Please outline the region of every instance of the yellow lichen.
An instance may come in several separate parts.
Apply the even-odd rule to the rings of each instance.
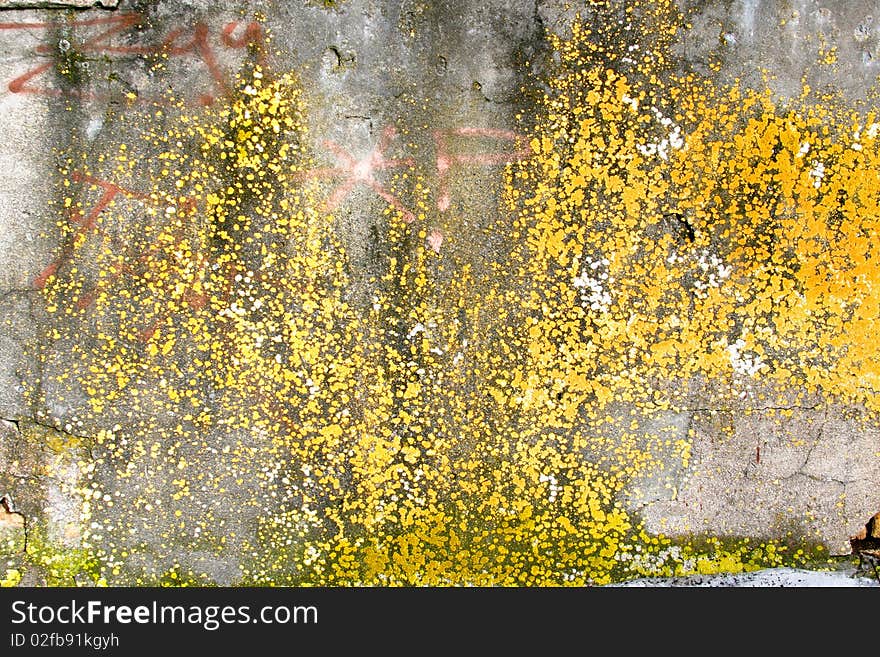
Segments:
[[[144,135],[160,153],[146,176],[123,151],[101,171],[72,160],[81,185],[64,200],[69,256],[43,290],[54,322],[46,337],[70,347],[71,366],[53,381],[74,402],[84,392],[90,423],[99,423],[92,490],[111,477],[117,490],[86,495],[90,528],[85,540],[111,582],[181,584],[211,580],[176,561],[152,570],[131,566],[139,529],[159,536],[166,551],[234,552],[245,583],[323,585],[601,585],[639,575],[735,572],[809,558],[772,542],[690,545],[646,533],[624,501],[631,482],[655,474],[669,454],[688,467],[691,437],[647,427],[656,411],[682,408],[676,385],[696,377],[823,393],[876,408],[878,358],[872,335],[878,311],[874,257],[880,165],[875,118],[804,100],[783,106],[767,92],[719,87],[709,80],[670,72],[668,50],[678,24],[672,2],[658,2],[627,18],[646,55],[635,68],[624,67],[618,23],[573,23],[571,38],[550,40],[561,60],[528,142],[531,155],[506,168],[503,202],[484,233],[506,247],[478,261],[426,241],[427,227],[441,224],[422,174],[399,171],[389,184],[413,200],[413,217],[391,202],[381,218],[384,274],[368,281],[370,303],[352,303],[349,263],[321,182],[308,143],[306,100],[295,77],[255,68],[229,104],[182,120],[179,130]],[[112,180],[119,190],[91,230],[78,230],[75,223],[108,188],[98,180]],[[113,232],[132,204],[140,204],[146,223],[124,227],[124,247]]]

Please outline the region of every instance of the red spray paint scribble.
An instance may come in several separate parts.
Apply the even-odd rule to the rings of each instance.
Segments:
[[[93,53],[101,55],[165,55],[170,58],[192,56],[204,62],[213,83],[223,95],[228,95],[230,90],[209,39],[209,28],[205,23],[199,22],[188,28],[177,28],[168,33],[161,43],[148,45],[112,45],[111,38],[127,29],[140,25],[144,17],[136,13],[125,13],[118,16],[78,21],[73,20],[63,24],[71,28],[110,26],[80,44],[76,50],[81,53]],[[51,60],[28,70],[10,81],[7,86],[11,92],[56,96],[70,96],[94,100],[105,97],[72,90],[62,90],[49,87],[34,86],[30,83],[53,67],[56,63]],[[241,23],[235,21],[225,24],[220,33],[220,41],[226,48],[239,49],[252,45],[257,46],[261,65],[265,54],[262,26],[255,22],[246,23],[239,37],[234,36]],[[36,22],[32,23],[0,23],[0,30],[32,30],[58,28],[62,23]],[[33,49],[37,55],[52,56],[57,52],[55,47],[42,44]],[[204,106],[213,102],[215,98],[209,94],[202,94],[197,101]]]
[[[370,153],[359,160],[335,142],[327,140],[323,143],[335,156],[340,164],[335,167],[316,168],[296,175],[302,179],[327,178],[342,178],[324,204],[327,209],[334,209],[348,196],[357,184],[365,185],[402,214],[408,224],[415,219],[414,214],[375,180],[374,173],[385,169],[414,168],[414,158],[386,158],[385,153],[398,132],[392,125],[384,129],[379,140]],[[119,242],[108,235],[98,224],[98,219],[118,195],[156,205],[157,198],[75,171],[71,176],[72,182],[89,184],[102,190],[102,195],[87,214],[75,209],[68,211],[68,220],[79,227],[62,249],[58,257],[33,279],[35,289],[43,289],[49,279],[72,257],[75,243],[93,230],[115,245]],[[452,165],[491,166],[506,164],[528,156],[528,147],[515,150],[468,155],[448,153],[447,140],[448,136],[498,139],[513,142],[520,141],[520,136],[510,131],[479,128],[459,128],[432,133],[437,147],[436,160],[440,189],[438,207],[442,212],[449,208],[449,197],[445,178]],[[128,246],[122,246],[115,254],[121,258],[103,284],[104,288],[124,275],[137,275],[136,265],[145,265],[161,251],[158,245],[140,253],[132,254]],[[234,265],[226,264],[224,273],[225,287],[221,296],[225,301],[232,297],[235,277],[244,272]],[[188,289],[182,298],[190,307],[197,310],[206,307],[208,299],[204,292]],[[444,234],[435,228],[426,239],[427,246],[439,254],[444,240]],[[140,334],[143,342],[149,341],[170,314],[166,312]],[[82,309],[92,304],[102,289],[100,285],[78,298],[76,308]],[[257,33],[245,34],[236,39],[231,28],[222,37],[233,43],[247,43]],[[178,198],[178,205],[186,212],[193,213],[198,209],[195,199]],[[197,254],[199,274],[202,280],[210,263],[205,255]],[[261,274],[255,274],[255,280],[276,284],[283,282],[263,278]],[[197,34],[192,43],[197,43],[200,38]],[[178,35],[173,33],[169,38],[176,39]]]
[[[442,232],[434,228],[428,236],[427,235],[426,241],[428,245],[435,253],[439,254],[444,240],[444,236]]]
[[[81,46],[82,52],[95,52],[103,40],[107,39],[120,32],[139,23],[142,18],[137,14],[124,14],[116,17],[78,21],[72,21],[67,24],[72,27],[89,27],[99,25],[111,25],[111,27],[85,41]],[[50,69],[54,64],[53,60],[25,72],[8,83],[8,89],[14,93],[30,93],[50,95],[61,95],[62,91],[55,89],[44,89],[27,86],[28,82]],[[54,23],[36,22],[38,23],[0,23],[0,29],[6,30],[25,29],[51,29],[59,26]],[[53,53],[53,49],[43,43],[34,49],[37,54]]]
[[[405,221],[410,224],[415,218],[414,214],[409,210],[395,197],[377,182],[374,176],[376,171],[406,167],[411,169],[416,165],[413,158],[394,159],[386,159],[384,153],[398,133],[392,125],[384,129],[380,138],[371,153],[360,159],[356,158],[334,141],[325,140],[324,144],[335,156],[340,165],[335,167],[319,168],[304,172],[298,177],[309,179],[316,178],[341,177],[345,180],[335,188],[324,204],[325,209],[331,210],[337,207],[351,192],[356,185],[363,184],[369,187],[379,196],[403,215]]]
[[[471,128],[467,127],[434,132],[433,136],[436,147],[436,162],[439,184],[437,207],[442,211],[446,211],[450,205],[447,176],[450,169],[454,164],[473,166],[488,166],[505,165],[524,158],[531,154],[528,145],[521,146],[515,150],[480,154],[451,154],[447,142],[450,137],[471,137],[481,139],[488,138],[509,141],[515,143],[525,141],[512,131],[486,128]]]
[[[75,209],[68,211],[68,221],[79,226],[75,234],[63,248],[61,254],[40,273],[33,279],[33,284],[36,289],[43,289],[50,277],[56,273],[60,266],[70,259],[75,244],[81,237],[94,230],[101,234],[106,235],[102,229],[98,227],[97,220],[100,215],[110,204],[118,194],[133,198],[149,198],[144,195],[123,188],[110,182],[76,172],[70,178],[75,183],[85,182],[103,189],[103,193],[88,215],[84,215],[81,211]]]
[[[341,166],[314,169],[300,174],[299,178],[344,177],[344,182],[337,186],[325,203],[325,208],[331,210],[337,207],[348,195],[357,184],[365,184],[404,216],[404,220],[409,223],[415,219],[414,214],[377,182],[373,175],[375,171],[404,167],[412,168],[416,165],[412,158],[387,159],[383,156],[390,142],[398,134],[393,126],[385,128],[379,141],[370,154],[358,160],[334,141],[325,140],[324,144],[336,157]],[[482,166],[494,166],[508,164],[531,155],[527,144],[515,149],[477,154],[450,154],[448,143],[449,137],[468,137],[509,141],[515,144],[523,142],[523,138],[512,131],[495,129],[466,127],[434,132],[433,136],[436,147],[436,166],[439,188],[437,206],[441,211],[448,210],[450,203],[447,179],[449,170],[453,165]]]
[[[70,178],[73,183],[84,183],[103,190],[98,200],[87,214],[77,209],[68,210],[68,220],[79,227],[65,245],[58,257],[33,279],[34,288],[40,290],[45,288],[49,279],[72,257],[75,245],[82,237],[93,231],[104,238],[120,250],[113,252],[120,258],[119,262],[111,266],[111,275],[103,282],[81,296],[74,305],[78,309],[84,309],[92,304],[103,288],[123,276],[137,273],[135,265],[147,263],[161,249],[157,245],[141,253],[130,254],[126,245],[119,245],[118,240],[108,234],[98,223],[99,217],[119,195],[156,205],[157,201],[148,195],[125,188],[108,181],[76,171],[72,173]],[[183,211],[194,212],[196,208],[195,200],[186,198],[178,200]],[[202,307],[207,302],[189,291],[186,298],[193,307]],[[207,263],[202,262],[201,266],[203,271]]]
[[[77,183],[85,183],[104,191],[87,215],[77,209],[68,211],[68,221],[79,226],[57,258],[33,279],[34,288],[40,290],[46,287],[49,279],[72,257],[75,245],[82,237],[93,231],[109,242],[118,261],[108,267],[109,274],[101,282],[78,298],[73,306],[80,311],[94,304],[99,294],[123,276],[138,276],[143,269],[161,257],[168,257],[168,251],[157,244],[143,251],[134,253],[129,244],[120,244],[118,239],[108,234],[99,224],[99,217],[119,195],[155,206],[162,204],[159,199],[77,171],[71,174],[70,181]],[[238,276],[249,276],[254,283],[276,285],[286,284],[279,278],[273,278],[262,272],[248,272],[240,265],[233,263],[224,263],[221,280],[226,281],[218,297],[225,302],[232,298],[234,285]],[[195,310],[203,309],[209,303],[207,294],[190,286],[183,292],[182,301]],[[161,325],[167,320],[171,313],[168,311],[160,314],[151,324],[138,333],[139,340],[145,343],[152,339]],[[195,253],[197,278],[203,281],[212,262],[204,253]],[[199,209],[195,199],[182,197],[176,200],[176,207],[190,216]],[[174,235],[174,245],[179,245],[182,240],[181,235]]]

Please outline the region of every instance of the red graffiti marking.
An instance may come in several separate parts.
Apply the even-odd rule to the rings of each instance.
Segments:
[[[435,131],[433,135],[436,147],[436,163],[439,185],[437,208],[445,212],[450,206],[447,175],[451,167],[456,164],[474,166],[491,166],[508,164],[526,157],[531,153],[527,145],[521,145],[516,150],[479,154],[451,154],[448,143],[449,137],[471,137],[481,139],[489,138],[517,143],[523,141],[517,134],[511,131],[485,128],[459,128],[443,131]]]
[[[197,292],[191,285],[184,290],[182,301],[194,310],[199,310],[207,306],[208,296],[203,292]],[[159,328],[170,317],[171,312],[167,310],[160,314],[152,324],[140,331],[139,336],[140,341],[145,343],[152,339]],[[199,281],[204,279],[209,264],[207,257],[198,252],[195,256]],[[142,263],[154,261],[157,253],[162,254],[158,249],[152,248],[138,255],[135,261]],[[176,244],[180,244],[178,239]]]
[[[106,235],[103,230],[98,227],[97,220],[100,215],[120,193],[131,198],[147,198],[146,196],[123,188],[115,184],[76,172],[71,175],[72,182],[86,182],[103,189],[103,193],[88,215],[84,215],[81,211],[74,209],[68,211],[68,221],[79,226],[73,237],[63,248],[61,254],[40,273],[35,277],[33,284],[36,289],[43,289],[49,278],[55,274],[61,265],[70,259],[75,244],[84,236],[91,231],[96,230],[101,234]]]
[[[82,21],[68,21],[67,25],[90,26],[112,24],[124,21],[135,22],[140,22],[139,14],[129,12],[109,17],[81,20]],[[58,27],[60,23],[44,22],[0,22],[0,30],[27,29],[45,29]]]
[[[341,166],[314,169],[306,172],[300,176],[306,178],[341,177],[345,180],[335,188],[325,203],[326,209],[333,210],[348,196],[356,185],[361,184],[368,186],[379,196],[395,209],[401,213],[408,224],[416,217],[396,198],[376,181],[374,172],[382,170],[406,167],[411,168],[415,166],[415,162],[412,158],[394,159],[386,159],[384,155],[390,143],[398,134],[393,126],[387,126],[383,132],[378,142],[371,153],[361,159],[357,159],[335,142],[326,139],[324,145],[335,155]]]
[[[68,26],[89,27],[97,25],[111,25],[112,27],[89,39],[82,44],[83,51],[87,51],[99,45],[103,39],[106,39],[140,22],[140,16],[136,14],[125,14],[116,17],[78,21],[71,21]],[[8,89],[14,93],[31,93],[53,95],[60,95],[61,91],[52,89],[48,90],[27,86],[29,82],[51,68],[55,62],[50,61],[29,70],[8,83]],[[0,29],[6,30],[25,29],[29,30],[55,28],[58,24],[38,22],[36,23],[0,23]],[[45,54],[53,51],[45,45],[35,47],[36,54]]]
[[[67,209],[68,220],[79,227],[63,247],[59,256],[33,279],[35,289],[43,289],[51,277],[72,258],[76,245],[81,244],[93,230],[111,244],[119,260],[110,267],[109,276],[77,300],[76,307],[81,310],[92,304],[103,289],[125,275],[137,275],[153,259],[166,257],[159,244],[135,254],[129,245],[119,245],[119,238],[107,234],[98,223],[101,215],[119,195],[154,205],[159,205],[160,199],[76,171],[71,177],[72,182],[88,184],[102,192],[87,214],[78,209]],[[315,168],[296,175],[301,179],[341,178],[323,205],[331,210],[341,204],[357,185],[365,185],[402,214],[407,223],[414,221],[415,215],[375,179],[376,171],[416,167],[414,158],[386,158],[385,154],[398,132],[392,125],[384,129],[380,138],[369,154],[358,159],[334,141],[327,140],[323,143],[334,155],[339,163],[336,167]],[[446,177],[452,166],[497,166],[525,158],[530,154],[527,147],[475,154],[450,153],[448,141],[453,138],[495,139],[516,144],[522,141],[520,136],[510,131],[479,128],[460,128],[434,132],[439,189],[437,206],[442,211],[449,209],[450,201]],[[238,265],[225,263],[221,278],[226,284],[220,295],[225,302],[232,298],[235,281],[245,274],[259,284],[284,285],[290,282],[270,278],[264,273],[243,272]],[[169,50],[182,52],[201,48],[206,32],[198,31],[188,43],[173,47],[182,32],[177,31],[168,36]],[[235,27],[229,24],[221,37],[232,44],[250,43],[257,36],[259,27],[248,26],[240,37],[234,37]],[[183,294],[183,302],[195,310],[203,309],[209,301],[205,292],[188,287]],[[434,228],[426,238],[426,246],[439,255],[445,238],[443,232]],[[145,342],[151,339],[170,313],[166,312],[142,332],[140,337]],[[198,280],[204,280],[210,263],[207,256],[196,254]],[[189,215],[198,209],[195,199],[179,198],[176,206]],[[114,19],[101,19],[104,24]],[[755,458],[760,463],[760,450]]]
[[[235,286],[238,281],[246,280],[250,283],[270,287],[291,286],[291,282],[282,278],[272,276],[265,272],[259,271],[254,272],[248,271],[243,264],[232,262],[227,262],[222,264],[222,272],[220,278],[223,286],[220,290],[216,300],[222,303],[226,303],[233,299]],[[198,292],[190,287],[183,293],[183,300],[191,309],[200,310],[206,307],[209,299],[208,295],[204,292]],[[158,330],[171,316],[171,311],[166,311],[158,316],[156,320],[139,334],[140,341],[145,343],[150,341]],[[197,263],[198,278],[203,281],[212,262],[208,256],[197,252],[194,257]],[[228,343],[228,336],[224,336],[224,342]],[[221,315],[230,318],[231,314]],[[306,285],[302,285],[299,289],[304,289]],[[153,256],[152,250],[148,255]]]
[[[434,228],[428,236],[427,235],[426,241],[429,247],[434,251],[439,254],[442,244],[444,240],[444,236],[442,232]]]
[[[521,137],[512,131],[470,127],[433,132],[433,136],[436,147],[436,168],[439,186],[437,206],[442,212],[450,207],[447,174],[453,165],[474,166],[494,166],[508,164],[530,155],[530,150]],[[336,157],[341,166],[314,169],[300,174],[299,178],[343,177],[344,181],[335,188],[325,203],[325,209],[334,209],[348,196],[356,185],[364,183],[404,216],[404,220],[409,224],[416,217],[401,202],[377,182],[373,174],[380,170],[405,167],[412,168],[416,164],[412,158],[387,159],[383,156],[391,140],[398,134],[393,126],[389,126],[384,130],[378,143],[370,154],[360,159],[356,158],[334,141],[325,140],[324,144]],[[450,153],[449,140],[458,137],[500,140],[513,143],[518,148],[478,154]],[[432,243],[433,250],[440,248]]]
[[[177,28],[168,33],[160,43],[148,45],[113,45],[110,39],[125,30],[140,25],[144,17],[136,13],[124,13],[113,17],[77,21],[73,20],[63,24],[71,28],[85,28],[97,26],[110,26],[104,30],[92,36],[77,47],[77,52],[84,54],[91,53],[107,56],[114,55],[164,55],[170,58],[191,56],[202,61],[205,65],[212,81],[221,94],[227,95],[229,90],[225,75],[218,63],[216,54],[210,43],[208,26],[200,22],[188,28]],[[95,100],[100,96],[78,91],[36,86],[31,83],[52,68],[56,63],[51,60],[28,70],[8,83],[8,89],[14,93],[25,93],[55,96],[73,96]],[[226,24],[221,30],[220,41],[226,48],[239,49],[252,45],[257,46],[260,59],[264,56],[262,27],[257,23],[252,22],[245,24],[240,36],[235,36],[241,24],[237,21]],[[33,23],[0,23],[0,30],[46,30],[60,27],[60,23],[37,22]],[[34,49],[35,55],[52,56],[57,52],[57,47],[41,44]],[[215,98],[210,93],[199,96],[199,104],[211,104]]]
[[[87,184],[102,191],[101,195],[87,214],[77,209],[67,210],[68,220],[79,227],[62,249],[60,255],[32,280],[34,289],[44,289],[50,278],[72,258],[76,245],[81,243],[90,232],[99,235],[111,245],[111,253],[118,259],[107,267],[106,274],[100,282],[76,300],[74,307],[81,310],[93,305],[100,294],[124,276],[142,276],[145,267],[154,266],[162,259],[175,259],[179,257],[174,250],[184,239],[179,227],[173,227],[173,248],[157,243],[141,251],[135,251],[129,243],[125,243],[102,228],[99,221],[101,214],[120,196],[165,209],[168,207],[165,201],[77,171],[71,175],[71,182]],[[222,287],[218,299],[225,302],[233,298],[235,283],[243,279],[250,283],[271,287],[290,286],[291,282],[260,271],[248,271],[241,263],[223,263],[220,278]],[[182,295],[182,302],[196,311],[205,308],[209,300],[207,294],[192,284],[188,284]],[[146,344],[171,315],[171,311],[165,311],[139,332],[138,339]],[[194,254],[196,279],[204,281],[210,267],[217,268],[206,254],[198,252]],[[195,199],[182,197],[175,201],[175,215],[182,211],[189,217],[200,209]]]
[[[238,29],[239,22],[235,21],[227,24],[223,29],[221,33],[221,39],[224,45],[232,49],[240,49],[252,45],[262,45],[264,36],[262,27],[259,23],[251,22],[246,24],[241,37],[237,38],[232,34]],[[265,53],[261,50],[260,54],[265,56]]]
[[[155,205],[159,202],[150,196],[80,172],[72,172],[71,181],[75,183],[84,183],[102,190],[101,196],[87,214],[77,209],[68,210],[68,220],[79,227],[64,246],[59,256],[34,278],[33,283],[34,289],[44,289],[50,278],[67,262],[71,259],[76,244],[82,241],[89,233],[94,232],[111,243],[118,250],[113,253],[119,257],[118,262],[110,266],[110,276],[89,291],[80,296],[75,305],[76,309],[84,309],[92,304],[103,289],[124,275],[137,275],[136,265],[144,265],[161,252],[160,246],[156,245],[140,253],[132,254],[128,246],[119,244],[119,240],[106,232],[99,224],[99,217],[119,195]],[[195,308],[203,307],[208,300],[190,289],[184,296],[184,300]],[[196,208],[195,200],[183,198],[178,203],[185,212],[194,212]],[[204,272],[207,263],[200,257],[200,271]],[[155,329],[145,331],[146,339],[150,337]]]

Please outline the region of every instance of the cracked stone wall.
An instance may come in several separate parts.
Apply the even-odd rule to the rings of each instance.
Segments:
[[[869,245],[855,255],[841,245],[873,239],[878,145],[874,111],[880,5],[860,2],[445,2],[350,0],[258,3],[200,1],[26,2],[0,1],[0,497],[3,583],[32,585],[182,583],[606,583],[639,575],[737,570],[851,555],[851,541],[880,509],[880,436],[874,347],[876,256]],[[795,240],[792,225],[815,231]]]

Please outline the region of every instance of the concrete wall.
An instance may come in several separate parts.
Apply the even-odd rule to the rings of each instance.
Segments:
[[[880,505],[878,406],[876,211],[880,166],[875,109],[880,9],[874,2],[716,2],[646,3],[304,1],[268,3],[122,0],[117,2],[0,2],[0,259],[0,495],[6,584],[183,583],[431,583],[602,584],[642,576],[736,571],[783,564],[817,566],[846,555]]]

